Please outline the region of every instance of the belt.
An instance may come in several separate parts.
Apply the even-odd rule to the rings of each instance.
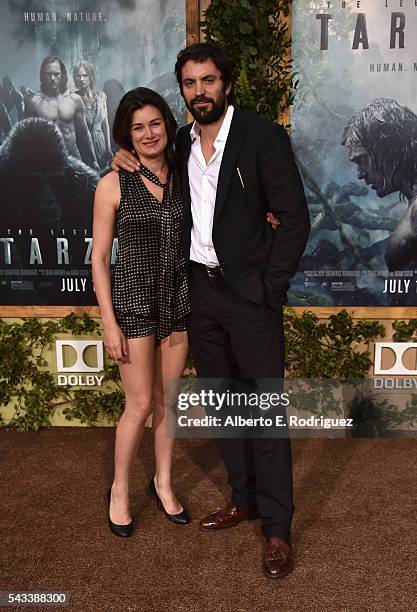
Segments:
[[[190,261],[190,263],[193,267],[197,267],[201,269],[206,273],[209,278],[216,278],[225,277],[223,269],[220,265],[218,266],[208,266],[204,264],[192,261]]]

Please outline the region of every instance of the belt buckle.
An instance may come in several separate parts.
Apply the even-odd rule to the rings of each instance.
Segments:
[[[219,266],[212,267],[206,266],[206,271],[209,278],[218,278],[224,276],[224,274],[223,269]]]

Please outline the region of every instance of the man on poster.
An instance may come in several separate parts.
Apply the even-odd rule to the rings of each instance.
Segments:
[[[231,62],[217,44],[196,42],[179,53],[175,69],[179,86],[187,107],[195,121],[178,132],[177,149],[182,172],[184,207],[184,248],[190,262],[191,313],[188,332],[198,377],[239,379],[269,378],[282,379],[284,374],[284,343],[282,306],[286,301],[286,293],[306,244],[309,227],[309,217],[301,179],[295,164],[288,136],[282,127],[270,121],[250,116],[233,107],[233,79]],[[261,517],[263,535],[266,541],[262,570],[270,578],[279,578],[289,573],[293,568],[290,534],[293,511],[291,453],[289,438],[217,438],[219,449],[227,470],[232,491],[231,503],[199,521],[201,529],[206,532],[219,531],[251,518]],[[137,160],[126,151],[119,151],[112,168],[137,169]],[[265,220],[266,211],[271,211],[280,222],[275,232]]]
[[[90,133],[86,122],[84,106],[81,98],[78,94],[71,92],[67,89],[67,70],[61,59],[53,56],[47,56],[42,62],[40,69],[40,79],[41,89],[34,96],[27,99],[26,116],[37,116],[52,121],[56,123],[64,139],[68,154],[84,162],[95,170],[99,170]]]
[[[385,256],[385,260],[389,271],[404,270],[413,270],[417,264],[417,116],[408,108],[391,98],[377,98],[356,112],[345,128],[342,140],[350,159],[357,167],[357,176],[373,189],[379,198],[383,198],[392,193],[399,192],[408,205],[397,226],[389,238]]]

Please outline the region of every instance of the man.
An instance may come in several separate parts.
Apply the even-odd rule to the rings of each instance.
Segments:
[[[0,145],[4,141],[11,129],[11,123],[9,115],[7,109],[0,99]]]
[[[67,70],[61,59],[53,56],[47,56],[42,62],[40,69],[40,79],[41,89],[33,97],[27,98],[26,116],[36,116],[55,122],[62,134],[69,155],[83,161],[93,169],[99,170],[90,133],[86,122],[84,105],[81,98],[78,94],[70,92],[67,88]]]
[[[175,69],[179,86],[187,107],[195,121],[178,132],[177,149],[182,171],[184,206],[184,250],[190,261],[191,312],[188,332],[198,377],[243,380],[258,378],[282,378],[284,373],[284,345],[282,311],[290,278],[295,272],[306,243],[309,225],[309,217],[301,180],[293,158],[288,136],[282,127],[266,120],[249,116],[233,107],[232,65],[220,48],[212,43],[195,43],[179,53]],[[248,519],[261,517],[263,534],[266,540],[263,568],[269,578],[280,578],[294,568],[289,537],[293,511],[290,439],[230,439],[218,438],[217,442],[228,473],[233,495],[230,504],[199,521],[203,531],[220,531]],[[116,164],[133,170],[138,161],[119,153]],[[268,210],[280,221],[275,233],[265,220]]]
[[[351,161],[357,165],[357,175],[375,190],[378,196],[382,198],[391,193],[399,191],[401,196],[407,200],[409,205],[389,239],[385,259],[389,271],[415,269],[417,262],[417,117],[411,110],[392,99],[379,98],[373,101],[357,112],[345,128],[342,143],[346,148]]]
[[[17,122],[23,118],[24,110],[24,99],[22,94],[17,90],[13,81],[9,76],[5,76],[2,80],[2,84],[0,86],[0,100],[6,108],[10,117],[13,109],[15,109],[16,117]]]

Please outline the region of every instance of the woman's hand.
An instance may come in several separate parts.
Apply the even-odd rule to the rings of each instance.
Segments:
[[[137,157],[129,151],[125,149],[121,148],[117,152],[114,157],[111,165],[112,169],[117,172],[122,169],[132,172],[139,171],[140,163]]]
[[[274,230],[280,225],[280,221],[274,217],[273,213],[272,212],[268,212],[266,215],[266,218],[268,222],[269,222]]]
[[[109,356],[113,359],[124,362],[128,362],[128,345],[127,340],[119,326],[115,324],[104,326],[104,344]]]

